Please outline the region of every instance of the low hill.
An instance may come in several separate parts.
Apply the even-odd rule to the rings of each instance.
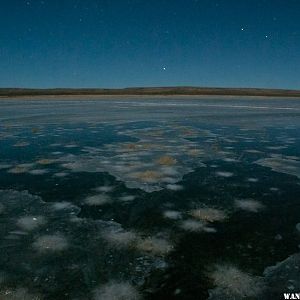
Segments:
[[[137,88],[111,89],[96,89],[98,88],[78,89],[63,88],[55,89],[34,89],[12,88],[0,88],[0,97],[44,96],[61,96],[84,95],[98,96],[107,95],[148,95],[159,96],[182,95],[206,95],[249,96],[262,96],[285,97],[300,97],[300,90],[269,89],[243,88],[210,88],[188,87],[139,87]]]

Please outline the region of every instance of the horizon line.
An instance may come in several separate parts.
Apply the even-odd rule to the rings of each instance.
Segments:
[[[172,86],[138,86],[116,87],[117,88],[111,87],[55,87],[0,87],[0,90],[36,90],[40,91],[49,90],[127,90],[148,89],[178,89],[213,90],[263,90],[270,91],[268,90],[277,91],[289,91],[300,92],[300,89],[290,88],[281,88],[259,87],[227,87],[201,86],[176,85]]]

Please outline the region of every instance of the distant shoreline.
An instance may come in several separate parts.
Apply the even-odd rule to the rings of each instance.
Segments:
[[[208,88],[186,87],[156,87],[152,88],[136,88],[114,89],[30,89],[8,88],[0,88],[0,99],[14,99],[18,98],[25,99],[53,99],[62,98],[66,99],[73,98],[97,99],[110,98],[150,98],[148,97],[157,98],[166,98],[171,97],[182,98],[189,97],[187,98],[212,97],[234,97],[238,96],[249,97],[289,97],[300,98],[300,90],[267,89],[241,88]]]
[[[282,96],[255,96],[233,95],[42,95],[38,96],[34,95],[32,96],[9,96],[11,97],[0,96],[0,104],[2,100],[3,101],[40,101],[38,100],[45,101],[86,101],[93,100],[97,101],[114,100],[139,100],[153,100],[158,99],[181,100],[185,99],[190,100],[228,100],[234,100],[238,98],[246,100],[257,100],[276,99],[287,98],[295,101],[300,100],[300,95],[299,97],[293,96],[286,97]]]

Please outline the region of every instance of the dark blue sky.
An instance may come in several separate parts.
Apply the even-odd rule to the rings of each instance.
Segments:
[[[300,0],[110,0],[0,0],[0,87],[116,87],[139,86],[174,86],[179,85],[231,87],[267,87],[300,89]]]

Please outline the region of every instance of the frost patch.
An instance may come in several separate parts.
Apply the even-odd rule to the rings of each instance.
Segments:
[[[17,225],[22,229],[26,231],[30,231],[34,230],[43,225],[46,223],[46,219],[42,216],[26,216],[19,218],[17,221]]]
[[[217,265],[214,270],[210,275],[211,279],[213,280],[216,287],[215,289],[209,291],[209,300],[216,299],[241,299],[251,297],[255,297],[256,300],[258,296],[262,291],[263,287],[261,282],[261,278],[253,276],[241,270],[234,266],[230,265]]]
[[[273,171],[286,174],[292,175],[298,177],[300,180],[300,161],[298,160],[288,158],[284,156],[276,156],[269,158],[261,159],[255,162],[257,164],[266,167],[271,168]]]
[[[250,212],[256,213],[265,208],[263,204],[262,204],[258,201],[251,199],[246,199],[244,200],[235,200],[235,204],[236,208]]]
[[[40,252],[44,253],[45,252],[59,252],[67,249],[68,248],[68,244],[67,239],[62,235],[59,234],[55,235],[46,235],[38,237],[33,244],[33,247]]]
[[[93,300],[138,300],[142,299],[140,294],[136,288],[134,286],[127,282],[111,282],[94,290],[94,293]]]

